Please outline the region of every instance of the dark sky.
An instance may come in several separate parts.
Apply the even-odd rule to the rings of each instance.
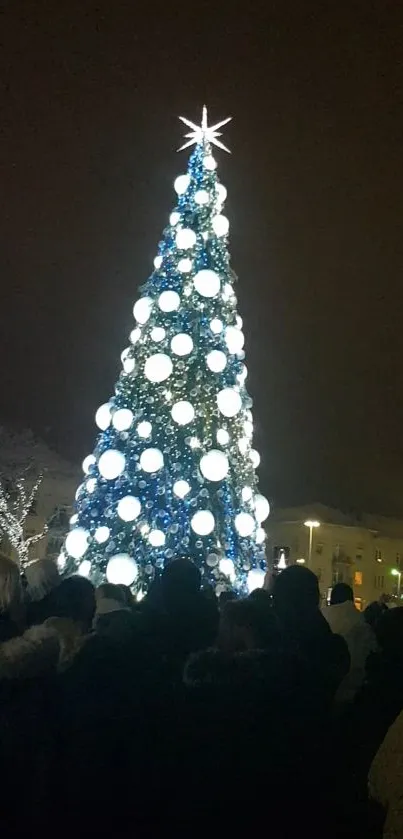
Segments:
[[[238,14],[228,2],[169,3],[67,0],[11,0],[2,21],[1,112],[1,201],[0,416],[4,421],[32,427],[70,457],[81,457],[93,447],[93,410],[111,394],[128,333],[138,286],[148,275],[158,240],[174,199],[172,180],[186,167],[186,153],[175,154],[183,132],[177,114],[197,120],[205,101],[213,121],[233,115],[224,138],[234,153],[219,153],[219,174],[228,188],[232,263],[239,277],[238,299],[245,326],[249,380],[263,461],[262,476],[265,492],[278,503],[314,500],[403,514],[403,94],[403,6],[396,1],[244,2]]]

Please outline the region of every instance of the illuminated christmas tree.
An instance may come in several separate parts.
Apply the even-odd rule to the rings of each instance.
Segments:
[[[123,367],[112,398],[96,411],[96,424],[100,430],[93,453],[82,462],[85,478],[76,495],[76,508],[59,562],[69,573],[75,570],[97,582],[104,580],[132,585],[138,593],[145,591],[157,572],[176,557],[188,555],[218,592],[231,585],[242,593],[262,585],[265,571],[264,531],[261,525],[269,513],[269,502],[259,493],[256,472],[260,458],[253,446],[252,401],[245,386],[244,340],[227,245],[229,222],[222,209],[228,192],[218,179],[212,145],[225,149],[218,130],[228,119],[209,128],[204,108],[201,127],[181,118],[190,129],[182,149],[195,144],[186,173],[174,180],[177,204],[164,231],[152,273],[133,308],[135,324],[121,358]]]

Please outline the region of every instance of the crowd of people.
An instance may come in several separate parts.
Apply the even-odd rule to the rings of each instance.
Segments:
[[[342,583],[333,588],[330,605],[321,610],[317,577],[307,568],[292,565],[245,599],[225,591],[218,600],[212,590],[203,587],[199,569],[186,557],[172,561],[141,602],[136,602],[128,588],[107,583],[95,588],[87,578],[76,576],[60,579],[56,566],[48,559],[29,564],[22,579],[15,563],[0,559],[0,756],[2,768],[2,823],[12,836],[37,828],[42,836],[107,835],[158,836],[159,831],[203,835],[226,829],[233,836],[256,830],[275,831],[275,835],[394,837],[403,835],[403,809],[400,779],[403,755],[403,608],[388,609],[380,604],[371,604],[364,616],[355,609],[352,588]]]

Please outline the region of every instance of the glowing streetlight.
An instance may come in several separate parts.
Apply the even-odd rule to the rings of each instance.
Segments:
[[[397,569],[392,569],[391,572],[392,575],[397,577],[398,578],[397,585],[397,596],[398,600],[400,600],[401,582],[401,580],[402,572]]]
[[[311,563],[312,547],[312,539],[313,529],[320,527],[320,522],[316,520],[305,520],[304,524],[309,530],[309,540],[308,559],[308,563],[309,567]]]

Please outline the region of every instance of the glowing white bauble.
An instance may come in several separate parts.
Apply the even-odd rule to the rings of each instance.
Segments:
[[[238,314],[236,317],[236,323],[237,327],[241,329],[243,325],[243,323],[242,316],[241,318]]]
[[[217,404],[220,411],[223,415],[230,418],[236,416],[242,408],[242,401],[239,392],[231,388],[225,388],[217,393]]]
[[[151,298],[147,297],[143,297],[138,300],[135,304],[133,308],[133,314],[138,323],[145,324],[149,319],[151,312],[152,306],[152,302]]]
[[[229,229],[229,222],[227,217],[220,214],[213,217],[212,221],[212,225],[213,229],[217,236],[224,236],[228,233]]]
[[[235,569],[234,564],[232,560],[228,558],[222,558],[219,562],[219,569],[221,573],[229,578],[231,582],[235,580]]]
[[[223,203],[226,199],[227,195],[227,190],[225,186],[223,184],[217,183],[216,186],[216,192],[219,203]]]
[[[138,575],[138,567],[136,562],[128,553],[120,553],[111,557],[106,568],[106,576],[109,583],[116,585],[121,585],[130,586],[136,579]]]
[[[121,361],[123,365],[124,363],[124,362],[128,357],[130,354],[130,347],[129,347],[122,351],[121,356]]]
[[[226,429],[218,429],[216,437],[217,437],[217,442],[221,445],[226,445],[228,444],[230,440],[230,436]]]
[[[147,379],[154,383],[158,383],[167,379],[172,373],[173,367],[171,359],[169,356],[163,353],[156,353],[147,359],[144,366],[144,373]]]
[[[225,342],[230,353],[232,354],[236,354],[242,351],[244,344],[244,336],[243,332],[234,326],[228,326],[225,331]]]
[[[184,250],[193,248],[196,243],[196,235],[194,231],[189,228],[182,228],[177,231],[176,237],[176,244],[179,250]]]
[[[215,482],[223,480],[227,476],[229,469],[229,463],[226,454],[218,450],[211,450],[202,457],[200,461],[200,470],[202,474],[207,480]]]
[[[241,495],[244,502],[248,502],[252,499],[253,493],[252,488],[248,486],[244,486],[246,487],[243,487]]]
[[[92,465],[96,464],[96,460],[95,455],[91,454],[84,458],[82,464],[83,473],[88,474]]]
[[[149,448],[144,450],[140,457],[140,465],[143,470],[148,473],[153,473],[158,471],[163,468],[164,462],[163,454],[159,449],[155,448]]]
[[[243,364],[240,371],[237,375],[237,382],[242,385],[245,381],[247,377],[248,373],[248,372],[247,368],[245,364]]]
[[[230,283],[225,283],[224,286],[223,291],[223,295],[222,295],[224,300],[229,300],[230,298],[235,296],[233,290],[233,289]]]
[[[202,190],[197,190],[194,195],[194,200],[196,204],[200,205],[204,205],[209,203],[209,194],[206,190],[200,189]]]
[[[88,543],[90,535],[88,531],[78,526],[69,532],[66,538],[65,549],[69,556],[75,559],[80,559],[85,553],[88,547]]]
[[[188,355],[192,352],[193,348],[193,341],[191,337],[185,333],[180,333],[174,336],[171,341],[171,349],[173,353],[179,356],[184,356]]]
[[[127,522],[135,520],[139,515],[141,511],[141,504],[138,498],[130,495],[128,495],[119,500],[117,507],[117,511],[118,515],[122,520]]]
[[[171,225],[174,226],[179,222],[180,218],[180,213],[176,211],[173,211],[170,215],[169,220]]]
[[[247,452],[249,447],[249,442],[248,438],[244,437],[240,438],[238,442],[238,446],[239,450],[242,455],[246,455]]]
[[[154,547],[162,547],[165,543],[166,538],[164,533],[160,530],[151,530],[148,536],[148,540],[150,544]]]
[[[109,527],[105,526],[100,526],[95,530],[94,537],[95,541],[99,544],[102,544],[107,541],[110,535],[110,531]]]
[[[177,194],[181,195],[185,193],[190,183],[190,177],[188,174],[184,174],[177,177],[174,182],[174,188]]]
[[[250,438],[253,436],[253,424],[250,420],[246,420],[244,423],[244,432],[247,437]]]
[[[213,171],[216,169],[217,165],[216,161],[212,155],[206,155],[203,160],[203,166],[209,171]]]
[[[217,318],[214,318],[210,323],[210,328],[214,335],[215,334],[219,334],[222,332],[223,328],[223,324],[221,320]]]
[[[265,572],[261,569],[256,568],[249,571],[247,577],[247,584],[248,592],[250,593],[256,589],[263,587],[265,578]]]
[[[258,527],[256,533],[255,540],[257,544],[261,544],[265,541],[266,537],[266,535],[265,531],[262,527]]]
[[[225,369],[227,362],[227,358],[224,352],[217,350],[212,350],[207,354],[206,361],[207,365],[212,372],[220,373]]]
[[[157,343],[162,341],[165,337],[166,333],[164,328],[160,327],[154,327],[151,331],[150,336],[152,341],[157,342]]]
[[[263,495],[259,494],[255,496],[255,512],[257,521],[260,523],[266,520],[269,515],[270,511],[270,505],[268,500]]]
[[[214,567],[218,564],[219,560],[219,556],[217,554],[211,553],[207,555],[206,562],[209,567]]]
[[[86,483],[86,489],[89,494],[91,494],[95,491],[97,484],[97,482],[95,478],[89,478]]]
[[[191,488],[189,483],[184,480],[179,480],[174,483],[173,487],[173,491],[176,496],[182,499],[188,494]]]
[[[250,453],[250,457],[252,464],[254,468],[258,468],[258,467],[260,463],[260,456],[256,449],[252,449]]]
[[[133,421],[133,414],[131,410],[123,408],[117,410],[113,415],[112,422],[113,426],[119,431],[125,431],[129,429]]]
[[[170,312],[178,310],[180,303],[180,297],[178,293],[174,291],[170,290],[166,290],[160,294],[158,301],[159,308],[165,312]]]
[[[91,564],[90,560],[83,560],[80,564],[77,570],[77,572],[80,576],[87,577],[89,576],[91,569]]]
[[[134,372],[135,366],[135,360],[132,358],[128,357],[127,356],[123,362],[123,368],[125,373],[129,374],[133,372]]]
[[[146,421],[141,421],[137,426],[137,430],[136,428],[138,435],[142,438],[146,438],[150,436],[152,432],[152,426],[150,422]]]
[[[192,260],[191,260],[187,258],[184,258],[178,261],[178,268],[179,272],[184,273],[189,273],[192,269]]]
[[[235,516],[235,527],[239,535],[244,538],[251,536],[254,531],[255,527],[255,520],[253,516],[248,513],[242,512]]]
[[[139,327],[135,327],[131,332],[129,337],[132,344],[133,344],[137,343],[141,336],[141,330]]]
[[[202,296],[208,298],[213,298],[220,292],[220,279],[217,273],[210,269],[202,269],[196,273],[193,282],[198,293]]]
[[[78,521],[78,516],[77,514],[73,514],[70,518],[69,520],[69,524],[71,525],[75,525]]]
[[[161,255],[157,255],[154,259],[154,266],[157,270],[161,267],[162,263],[163,260]]]
[[[108,403],[104,403],[106,404],[101,405],[96,412],[95,417],[95,421],[97,426],[103,431],[109,427],[111,419],[111,413],[110,408]]]
[[[198,535],[203,536],[209,535],[214,529],[215,525],[215,520],[213,515],[210,511],[206,510],[200,510],[193,515],[190,522],[192,530]]]
[[[98,468],[101,475],[108,480],[112,480],[121,475],[125,468],[125,457],[119,450],[113,449],[108,449],[100,457],[98,463]]]
[[[190,402],[185,400],[182,400],[175,403],[172,407],[171,411],[172,419],[179,425],[183,426],[188,424],[194,420],[195,412],[193,406]]]
[[[56,563],[59,570],[62,571],[64,568],[66,564],[66,558],[64,554],[62,553],[61,552],[57,558]]]

